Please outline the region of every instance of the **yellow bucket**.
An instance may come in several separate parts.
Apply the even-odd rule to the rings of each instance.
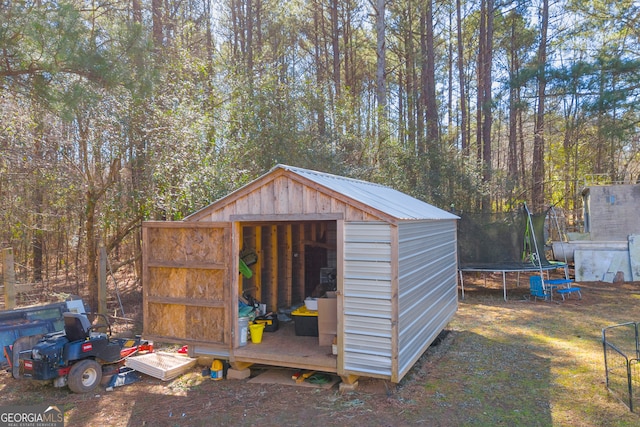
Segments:
[[[251,342],[254,343],[261,343],[262,339],[263,333],[265,326],[264,324],[256,323],[249,325],[250,330]]]

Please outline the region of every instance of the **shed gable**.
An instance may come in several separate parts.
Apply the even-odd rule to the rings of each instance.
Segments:
[[[341,214],[346,221],[365,221],[389,219],[379,214],[372,208],[311,182],[305,182],[306,179],[281,170],[261,178],[186,218],[189,221],[228,221],[231,216],[246,215],[267,217],[277,215],[308,215]]]

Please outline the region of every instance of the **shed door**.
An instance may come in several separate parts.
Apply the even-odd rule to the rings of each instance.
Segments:
[[[176,222],[144,222],[143,227],[143,325],[145,338],[181,344],[204,344],[224,349],[231,348],[229,307],[231,280],[231,224],[223,222],[200,222],[196,223]]]

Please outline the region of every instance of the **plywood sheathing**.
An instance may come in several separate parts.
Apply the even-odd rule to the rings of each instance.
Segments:
[[[198,227],[177,223],[163,223],[162,228],[143,228],[146,249],[144,262],[145,270],[143,275],[145,298],[144,328],[146,336],[187,341],[223,344],[229,342],[228,311],[225,302],[229,291],[225,285],[229,280],[228,262],[226,253],[229,240],[229,228],[228,223],[218,227]]]

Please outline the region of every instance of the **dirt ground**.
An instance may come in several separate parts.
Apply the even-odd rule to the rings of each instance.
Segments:
[[[202,375],[203,366],[198,366],[172,381],[162,381],[143,374],[141,381],[106,391],[104,386],[89,394],[75,394],[64,388],[12,378],[8,372],[0,372],[0,389],[3,405],[49,404],[64,408],[66,426],[261,426],[361,426],[477,426],[623,426],[640,425],[640,417],[632,412],[606,388],[601,335],[603,327],[629,321],[640,322],[640,283],[581,283],[583,298],[549,302],[528,300],[528,279],[522,276],[518,287],[515,277],[509,277],[508,302],[502,299],[502,276],[472,274],[465,278],[465,299],[459,301],[459,310],[437,342],[420,358],[407,376],[398,384],[361,377],[357,391],[340,393],[337,387],[329,389],[271,384],[252,384],[248,379],[214,381]],[[119,332],[140,328],[141,298],[138,290],[133,289],[122,298],[126,315],[135,322],[117,322]],[[252,369],[252,377],[263,373],[268,367],[257,366]]]

